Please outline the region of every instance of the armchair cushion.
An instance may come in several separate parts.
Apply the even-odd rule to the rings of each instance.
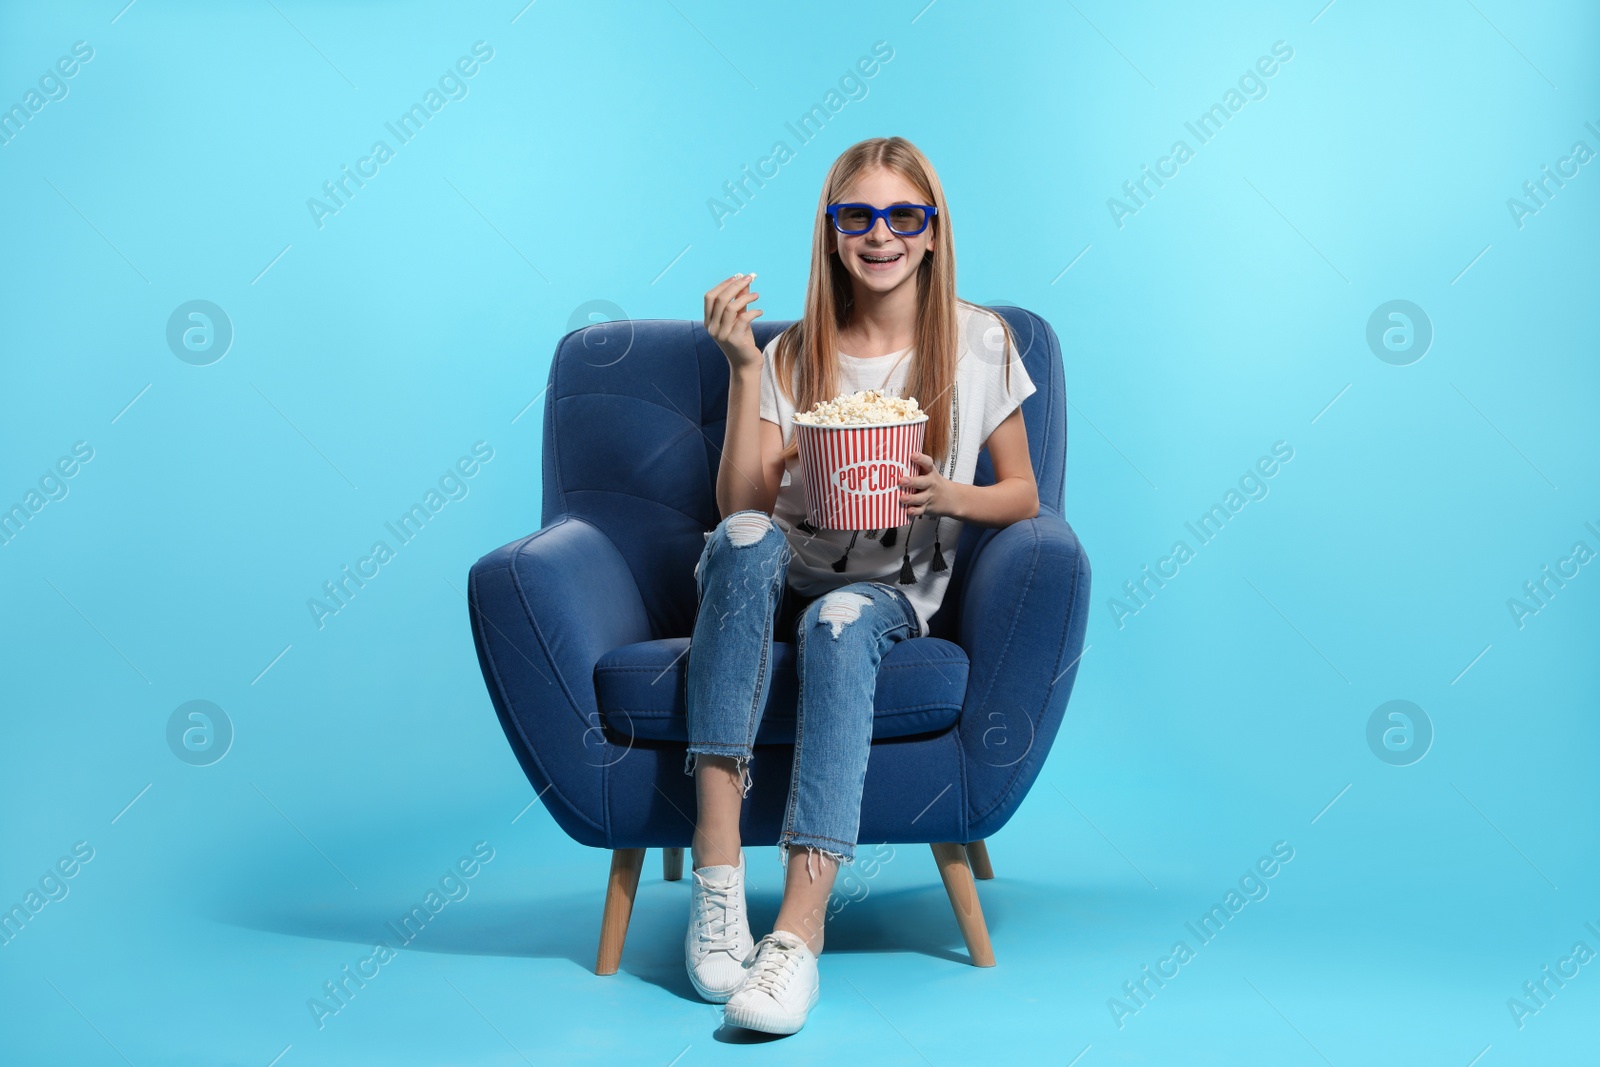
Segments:
[[[612,739],[623,743],[630,738],[687,742],[686,677],[688,638],[669,638],[622,645],[600,656],[593,675],[601,716]],[[873,740],[945,731],[958,721],[967,690],[969,658],[959,645],[936,638],[915,638],[895,643],[880,664],[875,700]],[[796,644],[775,640],[768,701],[755,742],[794,744],[798,688]]]

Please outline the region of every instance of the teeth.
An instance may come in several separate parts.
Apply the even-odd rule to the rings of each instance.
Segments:
[[[869,262],[882,263],[891,262],[901,257],[899,253],[891,256],[882,257],[862,256]]]

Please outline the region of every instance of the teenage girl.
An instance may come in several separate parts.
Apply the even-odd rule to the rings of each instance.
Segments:
[[[689,742],[685,771],[695,777],[699,815],[692,847],[691,919],[685,942],[687,971],[699,995],[724,1007],[725,1023],[773,1033],[797,1032],[816,1001],[827,904],[839,864],[853,863],[871,734],[878,664],[895,642],[928,634],[928,619],[939,606],[962,523],[1001,527],[1039,514],[1038,496],[1020,404],[1033,390],[1003,318],[955,296],[953,239],[941,185],[928,159],[906,139],[895,137],[864,140],[845,151],[828,172],[818,207],[804,317],[761,349],[754,343],[752,274],[726,278],[704,296],[705,327],[730,361],[728,413],[716,489],[722,520],[710,534],[695,572],[699,605],[686,669]],[[867,387],[916,398],[928,417],[923,448],[899,486],[905,526],[873,531],[826,531],[809,523],[791,416],[821,401]],[[740,814],[750,783],[752,747],[766,700],[775,615],[780,638],[792,625],[800,685],[789,801],[779,846],[786,876],[783,901],[772,932],[754,942],[745,910]],[[996,475],[991,486],[972,485],[977,453],[987,447]],[[788,864],[791,847],[804,848],[806,864]]]

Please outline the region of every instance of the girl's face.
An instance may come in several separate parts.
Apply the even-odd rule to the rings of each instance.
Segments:
[[[829,226],[835,240],[834,250],[853,279],[853,285],[858,293],[864,288],[884,293],[913,280],[924,256],[932,245],[934,229],[941,222],[936,215],[922,232],[914,236],[902,236],[892,232],[883,218],[874,219],[873,228],[863,235],[846,235]],[[903,176],[887,168],[876,168],[863,173],[835,202],[866,203],[883,209],[897,203],[923,204],[928,202]],[[870,262],[868,256],[873,260],[894,257],[892,262],[885,264]]]

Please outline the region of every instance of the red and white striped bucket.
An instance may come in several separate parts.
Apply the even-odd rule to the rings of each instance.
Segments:
[[[900,479],[919,473],[910,456],[922,450],[927,414],[910,421],[865,425],[812,425],[794,422],[806,491],[809,523],[819,529],[842,530],[880,529],[904,525],[909,519],[901,505]]]

